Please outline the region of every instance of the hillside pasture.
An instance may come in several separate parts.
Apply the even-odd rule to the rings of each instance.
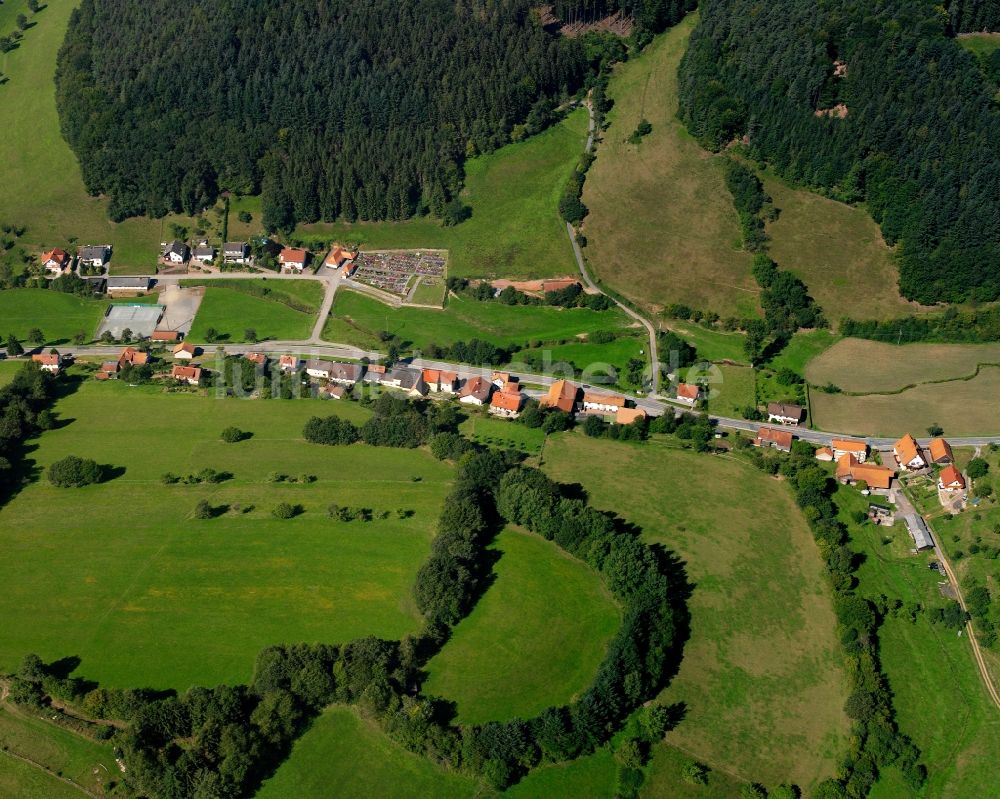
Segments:
[[[540,536],[509,528],[500,533],[494,548],[500,558],[494,566],[495,581],[467,618],[459,623],[440,654],[428,662],[424,694],[446,697],[456,703],[459,724],[533,717],[549,706],[565,704],[589,686],[605,653],[606,643],[619,625],[619,612],[597,573]]]
[[[845,315],[855,319],[880,319],[911,314],[926,309],[903,298],[898,291],[898,271],[878,226],[862,207],[848,205],[790,185],[772,173],[762,172],[764,186],[780,213],[777,219],[766,226],[771,239],[770,254],[780,267],[791,272],[803,281],[831,324],[836,326]]]
[[[997,410],[997,398],[1000,394],[1000,366],[985,367],[972,379],[920,385],[897,394],[877,394],[862,396],[826,393],[814,390],[810,392],[812,420],[816,428],[858,435],[897,436],[909,432],[922,436],[930,425],[942,425],[946,435],[959,436],[992,435],[1000,434],[1000,415]]]
[[[413,308],[391,308],[373,298],[358,292],[339,289],[323,333],[324,340],[352,344],[363,348],[384,347],[379,338],[380,331],[387,330],[415,349],[425,349],[431,344],[446,346],[458,341],[468,341],[475,338],[501,346],[524,346],[533,341],[571,340],[580,334],[601,330],[617,330],[627,326],[629,320],[620,310],[598,311],[577,308],[567,309],[548,306],[513,306],[452,296],[444,310]]]
[[[723,179],[721,159],[702,150],[677,119],[677,68],[699,16],[693,12],[675,27],[653,41],[640,56],[616,66],[607,92],[615,104],[608,116],[609,125],[596,148],[597,159],[589,171],[582,199],[590,211],[582,227],[589,243],[584,252],[594,276],[651,312],[673,302],[726,316],[758,316],[758,287],[750,272],[751,256],[742,250],[738,218]],[[642,118],[650,122],[653,130],[637,144],[627,142]]]
[[[1000,364],[1000,343],[976,344],[936,344],[920,343],[896,345],[856,338],[845,338],[809,361],[804,376],[814,385],[821,386],[831,383],[848,392],[864,393],[897,391],[909,386],[936,381],[952,380],[972,376],[979,364]],[[957,391],[961,391],[961,384],[957,383],[952,387]]]
[[[831,601],[817,547],[788,490],[779,482],[738,461],[680,450],[659,439],[640,445],[593,440],[575,432],[551,438],[545,449],[545,470],[560,482],[581,484],[595,507],[614,511],[642,528],[645,540],[661,544],[681,557],[694,589],[690,599],[691,627],[679,673],[659,698],[664,704],[684,703],[685,717],[669,735],[670,741],[693,758],[743,780],[775,784],[788,780],[801,786],[807,795],[817,782],[834,774],[847,745],[848,721],[842,710],[847,693]]]
[[[363,249],[407,249],[434,248],[449,249],[448,271],[450,276],[534,279],[575,273],[576,267],[570,243],[557,209],[562,190],[583,151],[586,138],[587,113],[578,108],[558,123],[536,136],[469,160],[465,165],[466,176],[462,199],[472,210],[470,219],[454,227],[443,227],[438,219],[426,217],[400,222],[319,223],[300,227],[294,235],[307,240],[328,241],[332,239],[360,244]]]
[[[28,651],[48,661],[74,654],[82,659],[79,673],[109,686],[175,688],[249,681],[256,652],[272,643],[302,641],[342,642],[373,633],[394,640],[419,628],[420,620],[410,593],[416,570],[426,557],[452,470],[425,451],[312,445],[301,440],[302,425],[310,416],[334,413],[362,423],[369,413],[354,402],[332,404],[317,400],[228,400],[90,380],[55,405],[60,427],[43,434],[30,454],[32,482],[0,509],[0,583],[5,587],[0,596],[0,669],[10,671]],[[55,489],[41,474],[50,463],[69,454],[92,458],[118,470],[108,482],[79,489]],[[183,477],[206,467],[233,474],[221,484],[164,485],[160,476],[169,471]],[[329,504],[373,509],[377,517],[369,523],[333,521],[326,515]],[[301,505],[304,513],[290,520],[275,520],[270,511],[279,502]],[[219,433],[230,425],[251,432],[253,437],[237,444],[222,443]],[[200,499],[212,505],[217,518],[196,521],[192,513]],[[315,476],[315,483],[272,482],[274,473]],[[411,518],[398,518],[397,509],[413,510]]]

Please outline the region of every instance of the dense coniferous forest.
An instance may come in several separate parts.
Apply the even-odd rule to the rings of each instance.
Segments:
[[[553,13],[562,20],[571,22],[578,21],[594,21],[620,11],[632,17],[641,28],[654,33],[662,31],[680,21],[684,14],[694,9],[696,5],[695,0],[556,0],[552,4]]]
[[[1000,31],[1000,0],[951,0],[947,6],[953,32]]]
[[[554,101],[582,86],[588,69],[582,43],[544,32],[529,0],[384,0],[299,3],[288,0],[197,0],[179,5],[168,0],[134,3],[123,0],[84,0],[73,16],[58,60],[57,95],[64,135],[78,156],[89,191],[109,195],[111,218],[198,210],[224,189],[244,194],[263,189],[264,219],[276,229],[319,219],[401,219],[426,210],[445,217],[462,183],[464,159],[540,129],[551,121]]]
[[[993,98],[998,88],[986,79],[976,60],[950,37],[952,23],[943,8],[921,0],[835,0],[818,6],[810,0],[788,0],[762,5],[750,0],[705,0],[701,5],[702,20],[680,67],[680,114],[692,133],[712,150],[745,135],[750,155],[773,165],[779,173],[848,201],[865,201],[889,244],[899,244],[900,287],[905,296],[923,302],[1000,298],[1000,116]],[[997,2],[953,2],[961,29],[974,28],[996,10]]]

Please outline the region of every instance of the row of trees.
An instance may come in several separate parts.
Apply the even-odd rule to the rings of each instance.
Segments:
[[[508,286],[497,292],[489,282],[481,281],[472,287],[468,279],[452,277],[447,282],[448,290],[466,295],[478,301],[488,302],[494,301],[507,305],[544,305],[569,308],[578,307],[588,308],[592,310],[608,310],[614,306],[613,300],[602,294],[589,294],[583,291],[582,287],[578,282],[561,289],[545,292],[542,297],[531,295],[517,289],[512,286]]]
[[[555,0],[552,5],[554,14],[565,22],[592,22],[620,11],[634,19],[639,27],[650,33],[658,33],[680,21],[686,13],[694,9],[696,5],[695,0]]]
[[[23,456],[23,442],[38,431],[51,428],[55,423],[49,407],[55,398],[56,392],[55,378],[39,369],[35,363],[28,363],[15,373],[10,382],[0,388],[0,505],[4,502],[17,485],[17,465]]]
[[[117,220],[138,214],[193,213],[212,204],[221,191],[246,194],[262,191],[262,221],[269,230],[288,230],[297,222],[342,219],[401,219],[427,211],[443,217],[458,196],[466,158],[507,144],[516,125],[545,124],[554,104],[581,88],[590,71],[583,43],[544,32],[531,13],[532,0],[466,0],[456,3],[391,0],[305,4],[280,1],[195,0],[179,10],[170,0],[124,5],[116,0],[85,0],[73,15],[58,59],[57,98],[64,134],[79,158],[88,190],[110,196],[110,215]],[[199,42],[195,58],[177,42]]]
[[[909,316],[886,321],[872,320],[861,321],[845,318],[840,322],[840,331],[843,335],[865,338],[892,343],[903,343],[924,341],[941,342],[987,342],[1000,340],[1000,308],[992,308],[962,311],[950,306],[943,314],[922,316]]]
[[[779,174],[849,202],[864,200],[889,245],[897,245],[901,293],[924,303],[1000,298],[1000,227],[996,223],[1000,177],[1000,117],[993,106],[997,86],[987,81],[975,58],[949,37],[949,18],[938,5],[889,0],[874,14],[868,0],[834,0],[819,7],[810,0],[784,0],[762,6],[753,0],[703,0],[700,20],[679,71],[680,114],[691,133],[714,151],[743,136],[751,156],[772,166]],[[995,14],[995,3],[952,2],[962,30]],[[834,101],[844,103],[838,114],[823,114]]]

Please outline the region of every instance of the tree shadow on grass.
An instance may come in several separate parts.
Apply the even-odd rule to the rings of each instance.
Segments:
[[[116,466],[108,464],[100,464],[101,476],[100,484],[105,484],[121,477],[126,473],[126,468],[122,466]]]

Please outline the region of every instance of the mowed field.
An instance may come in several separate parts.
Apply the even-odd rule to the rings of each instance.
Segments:
[[[23,342],[29,331],[34,328],[41,329],[48,345],[63,345],[69,343],[77,333],[83,332],[88,341],[92,339],[108,306],[107,302],[90,300],[46,289],[0,289],[0,335],[5,340],[8,335],[13,334]]]
[[[810,361],[804,373],[812,385],[834,384],[846,391],[867,395],[829,394],[815,390],[810,392],[813,421],[818,428],[864,435],[898,435],[910,431],[921,434],[931,424],[940,424],[949,435],[974,435],[1000,432],[1000,416],[996,402],[1000,385],[1000,344],[908,344],[899,346],[859,339],[843,339]]]
[[[567,339],[598,330],[613,330],[628,327],[629,319],[620,310],[598,311],[577,308],[565,309],[548,306],[510,306],[499,303],[452,297],[444,310],[412,308],[392,308],[366,295],[356,292],[339,289],[323,333],[324,340],[366,347],[380,347],[379,332],[387,330],[415,348],[422,349],[433,343],[442,346],[475,338],[501,346],[516,344],[523,346],[534,340],[548,341]]]
[[[669,303],[683,303],[701,310],[742,317],[758,315],[758,287],[750,272],[751,256],[742,250],[738,218],[722,177],[721,160],[704,151],[677,120],[677,68],[698,17],[693,14],[653,42],[641,56],[616,67],[607,92],[615,104],[608,116],[610,125],[596,149],[597,157],[586,178],[583,200],[590,212],[583,225],[588,244],[584,252],[594,274],[603,282],[648,309],[655,310]],[[642,118],[652,123],[652,131],[637,146],[626,142]]]
[[[208,329],[214,328],[220,340],[230,343],[245,341],[245,332],[249,327],[255,330],[258,340],[305,340],[309,338],[315,321],[315,314],[295,309],[278,301],[254,296],[219,285],[206,287],[204,297],[187,338],[196,342],[205,342]]]
[[[88,381],[56,405],[61,428],[44,433],[30,454],[36,473],[68,454],[92,458],[120,471],[110,482],[81,489],[59,489],[38,478],[0,510],[0,618],[0,669],[13,670],[27,651],[49,660],[73,655],[83,659],[78,673],[112,686],[186,687],[248,681],[257,651],[267,644],[290,641],[344,641],[370,634],[395,639],[420,627],[410,591],[417,568],[425,560],[452,470],[424,451],[309,445],[301,439],[302,424],[311,416],[335,413],[362,422],[368,412],[353,403],[328,404],[318,400],[226,400]],[[216,485],[164,485],[159,478],[166,472],[184,475],[206,468],[233,473],[233,478]],[[344,523],[326,517],[329,504],[373,508],[375,521]],[[281,501],[303,505],[304,513],[284,522],[271,517],[271,509]],[[231,424],[254,434],[236,445],[220,442],[220,431]],[[204,522],[192,518],[194,506],[204,498],[222,515]],[[317,477],[314,483],[272,483],[273,472]],[[398,519],[397,509],[413,510],[411,518]]]
[[[742,779],[771,785],[791,780],[808,793],[818,781],[834,775],[847,746],[848,722],[842,710],[847,690],[829,592],[824,579],[820,554],[787,488],[742,462],[679,450],[660,440],[638,445],[593,440],[575,433],[551,438],[545,449],[545,470],[561,482],[582,484],[596,507],[614,511],[642,527],[646,540],[661,543],[681,557],[694,588],[690,601],[691,636],[685,647],[679,674],[661,696],[663,703],[684,703],[687,714],[668,739],[692,757]]]
[[[914,739],[929,773],[927,785],[918,793],[907,786],[896,768],[885,770],[871,792],[872,799],[963,799],[996,795],[996,764],[1000,758],[1000,716],[985,692],[965,636],[957,637],[954,631],[929,622],[925,613],[920,613],[915,623],[889,615],[879,629],[879,657],[894,698],[893,703],[900,730]],[[930,608],[944,603],[937,585],[939,577],[926,567],[934,553],[912,554],[910,536],[900,524],[892,528],[858,527],[850,520],[850,512],[867,507],[867,499],[851,489],[841,488],[836,496],[842,520],[850,528],[852,549],[865,555],[858,572],[862,592],[867,596],[881,595]]]
[[[771,239],[770,254],[779,265],[802,279],[832,325],[836,326],[844,316],[856,319],[883,318],[919,312],[922,306],[904,299],[898,292],[898,271],[892,259],[892,251],[885,243],[880,230],[864,208],[845,204],[805,190],[794,188],[770,172],[763,172],[764,187],[780,213],[777,220],[766,226]]]
[[[0,57],[0,68],[9,80],[0,87],[0,116],[4,121],[4,134],[0,139],[0,163],[4,164],[4,185],[0,195],[0,220],[27,226],[23,242],[40,250],[56,246],[69,247],[72,238],[79,243],[111,243],[114,247],[112,265],[115,272],[152,273],[159,246],[171,221],[189,224],[189,218],[172,216],[159,221],[139,217],[116,225],[106,217],[106,201],[87,195],[76,158],[62,137],[55,102],[54,78],[57,54],[76,0],[48,0],[37,15],[31,15],[24,0],[12,0],[0,7],[0,33],[7,34],[17,13],[28,13],[34,23],[17,49]]]
[[[564,226],[558,214],[558,198],[582,153],[586,140],[587,112],[580,108],[549,129],[522,142],[510,144],[493,153],[469,160],[465,166],[466,176],[462,199],[472,210],[472,218],[455,227],[443,227],[437,219],[427,217],[399,223],[367,222],[305,225],[295,232],[299,237],[357,242],[365,249],[396,248],[448,248],[450,276],[476,276],[532,278],[576,274],[576,266]]]
[[[535,770],[525,779],[502,794],[495,793],[478,781],[436,765],[429,760],[407,751],[383,734],[376,724],[361,717],[353,709],[334,707],[327,710],[296,744],[290,757],[258,792],[257,799],[329,799],[332,786],[336,786],[336,795],[368,799],[474,799],[478,797],[503,796],[512,799],[578,799],[582,797],[611,797],[615,786],[615,765],[610,751],[602,750],[564,765],[548,766]]]
[[[519,717],[528,719],[550,706],[568,703],[591,683],[605,652],[606,644],[621,620],[616,605],[596,572],[541,537],[515,529],[505,529],[494,546],[501,556],[493,568],[496,580],[469,616],[458,625],[441,653],[427,664],[429,676],[422,690],[426,695],[446,697],[456,702],[459,723],[475,723]]]

